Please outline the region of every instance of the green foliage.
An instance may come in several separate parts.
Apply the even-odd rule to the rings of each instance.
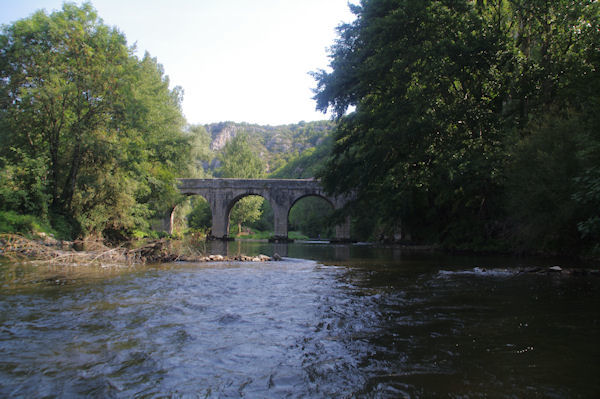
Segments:
[[[258,230],[250,229],[250,234],[243,236],[244,239],[253,240],[267,240],[273,237],[273,230]],[[292,240],[307,240],[310,238],[301,232],[295,231],[288,231],[288,238]]]
[[[487,32],[478,15],[466,2],[407,2],[363,1],[355,11],[359,16],[354,24],[340,27],[340,39],[333,48],[332,61],[333,73],[322,71],[316,74],[319,85],[316,97],[319,109],[333,108],[340,120],[336,133],[332,156],[320,176],[328,190],[338,192],[358,191],[355,214],[374,202],[386,230],[408,226],[413,234],[455,241],[465,240],[474,231],[484,232],[484,214],[494,211],[491,199],[498,191],[497,172],[501,158],[498,122],[489,116],[502,105],[496,89],[499,83],[491,65],[496,61],[498,50],[492,32]],[[343,116],[348,106],[357,106],[354,113]]]
[[[270,178],[312,178],[316,176],[318,172],[324,165],[331,151],[333,140],[332,136],[325,136],[316,147],[311,147],[302,152],[300,155],[293,157],[281,167],[270,174]]]
[[[56,233],[55,236],[57,239],[70,240],[81,235],[80,225],[79,225],[78,221],[74,219],[72,215],[67,215],[54,212],[51,211],[49,215],[49,221],[52,228]]]
[[[316,197],[306,197],[297,202],[290,211],[289,218],[289,228],[292,230],[301,231],[303,234],[312,238],[331,238],[335,236],[334,225],[331,220],[333,210],[332,205],[322,198]]]
[[[24,152],[16,148],[11,148],[6,152],[7,158],[0,159],[0,164],[2,168],[0,171],[0,210],[6,211],[13,210],[23,214],[33,214],[44,218],[48,216],[48,208],[49,196],[47,193],[47,177],[48,171],[46,166],[47,161],[44,157],[36,158],[31,158]]]
[[[598,214],[594,201],[589,179],[599,161],[600,137],[597,130],[600,80],[596,72],[600,61],[596,43],[599,39],[600,4],[585,1],[565,2],[523,2],[514,0],[511,4],[513,17],[521,23],[512,30],[517,39],[511,43],[516,57],[514,71],[515,84],[510,86],[512,99],[508,101],[517,135],[508,136],[507,189],[507,207],[511,225],[510,233],[520,246],[531,249],[553,252],[586,254],[596,245],[598,236],[594,231],[594,219]]]
[[[233,207],[230,212],[229,218],[232,223],[237,224],[238,228],[237,232],[241,232],[241,225],[245,223],[252,223],[258,220],[262,214],[262,206],[264,199],[258,196],[248,196],[239,200]]]
[[[579,232],[594,231],[597,213],[581,207],[591,189],[585,178],[598,163],[598,149],[599,61],[598,51],[600,4],[587,1],[434,1],[407,2],[380,0],[364,0],[352,8],[357,17],[355,22],[339,27],[339,36],[330,53],[332,72],[320,71],[314,74],[318,84],[315,97],[319,110],[333,109],[338,119],[331,156],[319,175],[328,190],[335,193],[357,193],[350,209],[364,236],[397,236],[399,232],[414,240],[436,242],[455,248],[503,248],[517,244],[520,249],[565,252],[579,246]]]
[[[260,210],[261,213],[260,218],[251,223],[247,223],[247,226],[255,230],[262,231],[273,231],[274,227],[274,214],[273,210],[269,201],[262,201],[262,204]]]
[[[539,249],[551,251],[561,247],[565,252],[576,248],[577,240],[576,227],[578,207],[572,195],[575,189],[575,177],[581,169],[577,155],[578,137],[580,130],[577,118],[567,119],[557,113],[545,115],[541,121],[532,121],[528,127],[528,132],[524,138],[517,141],[514,148],[510,151],[511,157],[507,170],[506,199],[508,214],[516,229],[515,238],[520,241],[522,246],[527,246],[532,242],[536,242]]]
[[[187,215],[188,221],[188,226],[193,229],[205,230],[211,227],[212,221],[212,216],[210,206],[206,200],[202,197],[194,197],[192,200],[192,208],[191,212]]]
[[[319,237],[326,238],[334,236],[333,226],[336,224],[332,222],[331,218],[333,211],[331,205],[321,198],[313,197],[308,197],[301,200],[294,205],[290,211],[289,218],[289,223],[290,229],[301,231],[303,235],[315,238]],[[313,178],[325,163],[330,153],[333,143],[332,136],[320,136],[315,147],[310,147],[298,155],[290,158],[290,160],[281,167],[270,174],[270,178]]]
[[[211,174],[207,167],[215,157],[214,153],[211,149],[211,137],[205,127],[200,125],[192,125],[187,128],[187,134],[190,138],[191,154],[191,160],[188,173],[189,177],[196,178],[206,178],[211,176]]]
[[[587,240],[591,249],[590,254],[594,256],[600,256],[600,168],[596,167],[586,171],[584,175],[575,179],[575,182],[578,188],[572,198],[583,208],[581,220],[577,223],[577,227],[583,238]]]
[[[9,211],[0,211],[0,233],[18,233],[27,235],[40,232],[51,234],[56,233],[48,225],[48,223],[33,215],[24,215]]]
[[[216,174],[218,177],[231,178],[262,178],[265,174],[265,165],[261,158],[252,149],[249,142],[249,135],[241,132],[225,145],[222,152],[218,155],[221,165]]]
[[[225,142],[238,134],[245,134],[248,138],[248,143],[254,152],[260,154],[265,163],[267,173],[272,173],[286,164],[292,159],[305,151],[320,145],[333,129],[334,123],[330,121],[317,121],[313,122],[301,122],[294,124],[275,126],[266,126],[244,123],[222,122],[205,126],[213,140],[212,147],[217,153]]]
[[[147,230],[149,218],[168,212],[180,199],[174,184],[174,178],[186,171],[190,155],[189,138],[183,132],[184,120],[180,110],[181,88],[169,89],[169,82],[160,64],[148,55],[141,60],[134,56],[124,37],[117,29],[105,26],[89,3],[78,6],[66,2],[61,10],[50,14],[40,11],[28,18],[3,27],[0,39],[0,153],[6,164],[2,176],[3,181],[11,181],[0,195],[7,199],[5,206],[15,211],[42,214],[62,215],[55,220],[70,220],[71,232],[80,231],[83,235],[138,229]],[[24,180],[23,173],[30,173],[31,183]]]

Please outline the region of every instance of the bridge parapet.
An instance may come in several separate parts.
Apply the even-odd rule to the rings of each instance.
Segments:
[[[315,190],[313,191],[324,193],[319,181],[314,179],[240,179],[232,178],[194,179],[183,178],[177,179],[179,191],[183,194],[193,194],[197,191],[214,190],[224,190],[228,189],[233,190],[239,189],[244,190],[271,190],[275,189],[282,190]]]

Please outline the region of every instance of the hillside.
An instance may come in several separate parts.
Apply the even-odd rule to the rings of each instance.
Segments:
[[[333,139],[331,135],[327,135],[321,140],[317,146],[308,148],[303,151],[297,156],[293,156],[282,166],[268,175],[272,178],[308,178],[315,177],[317,172],[325,162],[329,155],[332,147]]]
[[[317,121],[315,122],[305,122],[276,126],[250,124],[246,123],[224,122],[209,124],[204,126],[210,139],[210,149],[213,154],[218,153],[225,145],[231,139],[241,132],[248,134],[253,149],[266,161],[268,174],[282,170],[290,161],[299,159],[304,154],[314,151],[326,142],[335,123],[329,121]],[[218,163],[214,157],[207,167],[213,171],[218,167]],[[285,176],[278,172],[277,177],[301,177],[299,176]]]

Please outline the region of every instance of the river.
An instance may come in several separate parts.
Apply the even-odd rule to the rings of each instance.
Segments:
[[[596,398],[600,393],[600,277],[522,273],[523,267],[578,266],[563,260],[462,256],[367,245],[328,245],[316,242],[279,245],[255,242],[230,242],[227,247],[213,248],[216,252],[283,255],[284,261],[259,263],[180,263],[104,269],[51,267],[0,262],[0,397],[21,398],[86,397],[333,398]]]

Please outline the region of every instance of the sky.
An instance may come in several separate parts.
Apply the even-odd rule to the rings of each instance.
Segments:
[[[348,0],[91,0],[92,4],[106,25],[117,27],[126,37],[129,45],[136,44],[139,58],[147,51],[162,64],[172,86],[181,86],[184,91],[182,110],[189,124],[201,124],[228,121],[275,125],[327,119],[331,116],[316,111],[313,90],[317,84],[308,72],[329,68],[328,49],[334,42],[337,35],[335,28],[344,22],[351,22],[354,18],[348,7]],[[49,12],[61,9],[63,0],[0,0],[0,24],[8,24],[29,16],[41,8]]]

